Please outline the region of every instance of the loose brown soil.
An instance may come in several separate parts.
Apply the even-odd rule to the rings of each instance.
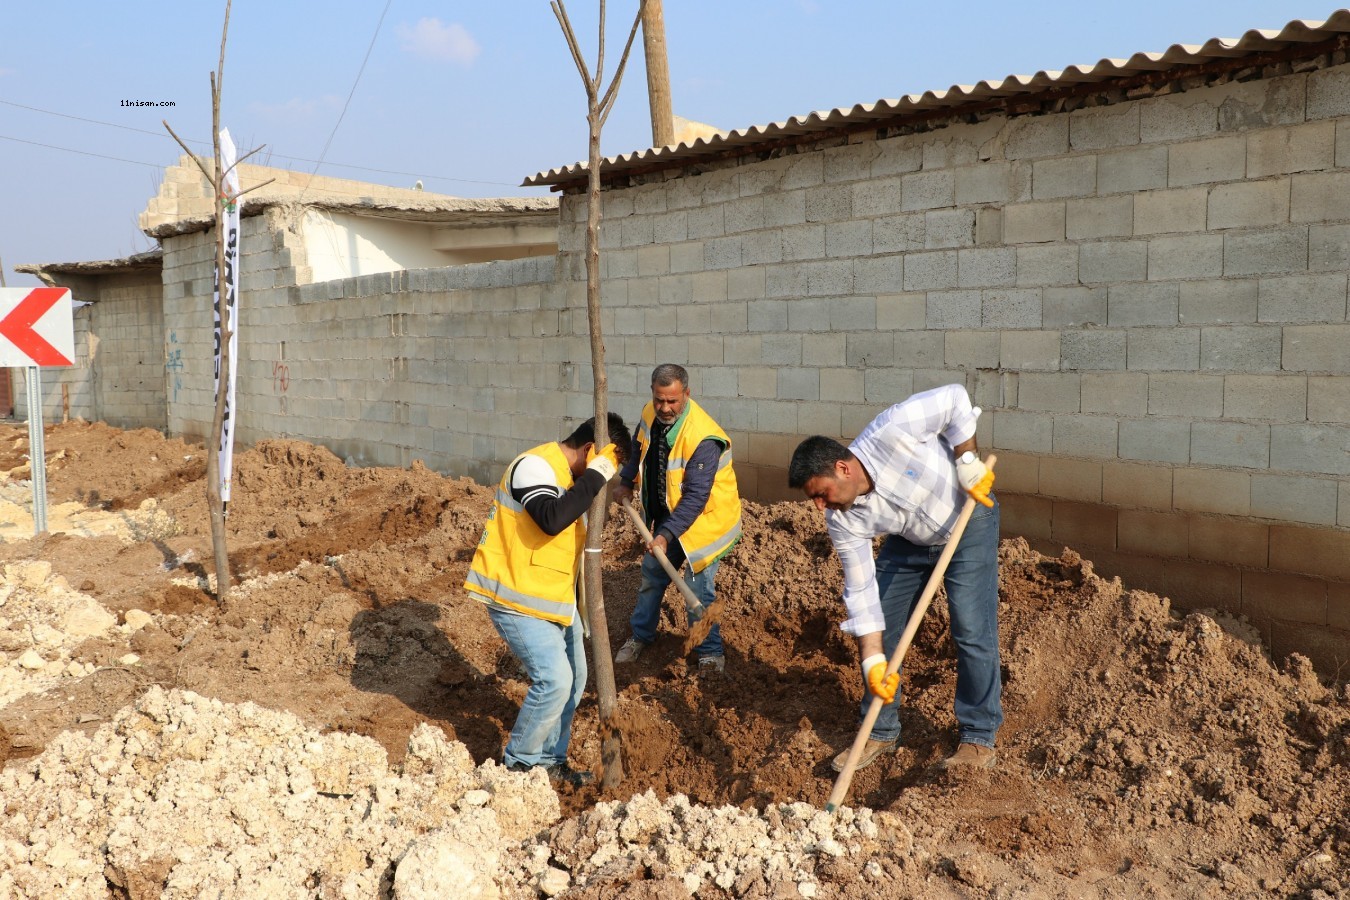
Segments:
[[[1000,605],[1007,717],[997,770],[952,777],[932,767],[953,748],[954,657],[939,596],[906,659],[903,749],[856,775],[848,802],[897,815],[932,857],[897,860],[890,884],[924,896],[1350,896],[1350,688],[1322,685],[1302,657],[1272,662],[1244,624],[1216,613],[1180,616],[1161,598],[1103,580],[1070,549],[1057,559],[1041,557],[1019,540],[1004,540]],[[127,640],[90,639],[73,656],[98,671],[0,707],[0,755],[12,764],[38,753],[62,730],[92,731],[153,684],[290,711],[315,728],[369,735],[398,762],[415,725],[427,721],[465,745],[477,762],[498,756],[527,684],[483,611],[460,587],[490,503],[490,489],[425,469],[351,469],[324,448],[285,439],[238,451],[227,532],[236,583],[223,610],[214,599],[203,449],[159,434],[77,422],[47,429],[48,500],[117,515],[156,506],[164,516],[128,537],[0,531],[0,564],[38,559],[118,616],[139,608],[156,619]],[[565,817],[651,789],[661,798],[681,793],[697,804],[763,809],[796,800],[823,807],[835,779],[828,760],[853,739],[861,687],[853,641],[841,632],[840,572],[817,512],[803,503],[746,504],[744,539],[718,572],[728,664],[725,676],[701,679],[685,654],[682,605],[671,591],[657,642],[636,664],[615,667],[625,778],[618,789],[564,792]],[[613,514],[605,532],[605,604],[611,642],[623,642],[637,586],[641,546],[630,522]],[[599,719],[592,692],[575,721],[573,765],[599,767]],[[607,885],[568,896],[672,896],[647,872],[629,870]],[[27,426],[0,423],[0,472],[26,479]],[[833,897],[878,897],[843,857],[823,874]],[[706,886],[698,896],[732,895]]]

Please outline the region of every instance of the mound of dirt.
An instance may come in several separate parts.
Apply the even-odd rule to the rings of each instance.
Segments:
[[[727,674],[700,678],[685,653],[683,607],[671,591],[657,642],[635,663],[616,667],[625,778],[617,790],[564,790],[555,811],[513,826],[495,799],[514,790],[495,764],[527,684],[479,605],[460,588],[491,500],[491,489],[425,469],[350,469],[324,448],[280,439],[237,452],[227,531],[236,583],[223,610],[215,601],[202,449],[158,434],[77,422],[47,429],[49,502],[73,505],[70,532],[0,529],[0,741],[6,824],[0,827],[0,894],[50,897],[52,885],[87,885],[92,897],[195,896],[208,887],[222,896],[435,896],[699,897],[1054,896],[1350,896],[1350,687],[1322,685],[1302,657],[1272,662],[1247,626],[1217,613],[1174,614],[1166,599],[1102,579],[1072,551],[1046,559],[1018,540],[1003,541],[1000,604],[1007,716],[997,770],[954,776],[932,766],[953,748],[954,657],[939,594],[905,663],[902,749],[856,774],[846,809],[826,817],[831,757],[853,739],[861,687],[854,642],[839,631],[841,575],[818,513],[804,503],[746,504],[744,540],[718,571]],[[638,582],[641,544],[626,518],[611,515],[605,538],[605,608],[612,640],[622,643]],[[1,496],[21,508],[27,484],[26,426],[0,424]],[[598,767],[600,722],[590,694],[574,725],[573,765]],[[200,841],[168,839],[174,809],[191,812]],[[466,845],[480,849],[472,866],[450,864]],[[470,879],[456,887],[436,880],[452,869]]]

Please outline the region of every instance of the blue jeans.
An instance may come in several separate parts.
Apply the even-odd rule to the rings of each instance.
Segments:
[[[645,644],[655,641],[662,599],[672,580],[651,552],[644,555],[641,570],[642,579],[634,609],[630,621],[633,637]],[[712,563],[699,573],[682,574],[683,579],[700,602],[701,609],[688,615],[689,628],[693,628],[714,601],[714,577],[721,560]],[[697,648],[698,657],[722,656],[724,651],[719,624],[713,624],[707,637]],[[685,602],[681,594],[681,606]]]
[[[957,676],[954,706],[960,741],[993,748],[1002,721],[1000,659],[997,623],[999,510],[997,503],[992,509],[977,504],[944,575],[950,614],[950,628],[957,655]],[[884,651],[888,659],[893,655],[944,546],[923,547],[892,534],[885,540],[877,558],[877,579],[886,626],[883,636]],[[892,702],[883,706],[870,735],[873,740],[894,741],[900,737],[899,707],[900,691]],[[864,687],[861,715],[865,715],[874,696]]]
[[[523,665],[531,682],[504,752],[504,763],[531,767],[566,764],[573,717],[585,689],[587,669],[580,615],[575,616],[571,625],[565,626],[550,621],[509,612],[489,606],[488,612],[496,630]]]

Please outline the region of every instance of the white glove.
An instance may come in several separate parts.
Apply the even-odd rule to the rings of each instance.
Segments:
[[[975,453],[968,451],[956,460],[956,469],[959,482],[963,489],[970,491],[983,479],[988,472],[987,466]]]
[[[599,472],[607,484],[617,473],[617,466],[614,456],[614,445],[611,444],[598,453],[593,452],[593,456],[589,459],[586,468]]]

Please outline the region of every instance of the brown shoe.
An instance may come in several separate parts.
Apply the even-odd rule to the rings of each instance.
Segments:
[[[881,754],[888,751],[894,751],[898,745],[898,741],[878,741],[869,738],[855,767],[855,771],[862,769],[873,762]],[[846,764],[852,746],[834,757],[831,766],[835,772],[842,772]]]
[[[971,768],[990,769],[995,767],[997,760],[995,749],[981,745],[962,742],[955,753],[938,763],[939,767],[945,770],[959,769],[967,767]]]

